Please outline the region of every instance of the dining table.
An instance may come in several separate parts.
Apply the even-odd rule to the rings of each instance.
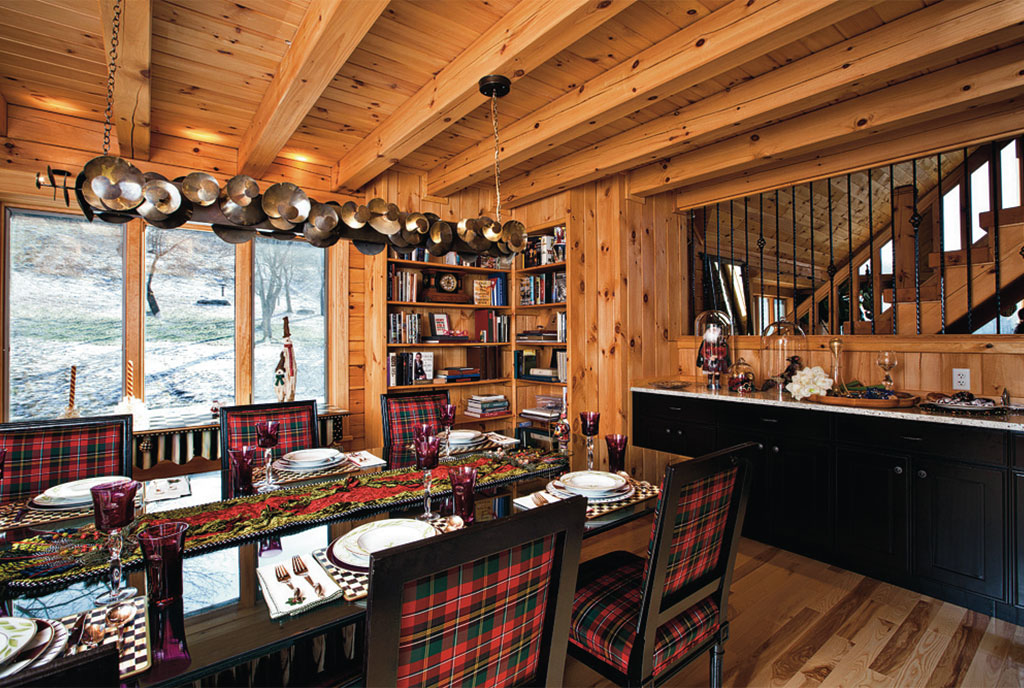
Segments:
[[[257,568],[290,561],[296,555],[310,555],[365,522],[388,517],[414,517],[423,507],[422,474],[415,467],[391,470],[375,467],[328,478],[316,477],[294,483],[277,492],[223,501],[220,470],[186,476],[189,494],[146,504],[144,522],[186,520],[192,532],[183,561],[183,629],[190,659],[186,666],[153,668],[132,678],[141,686],[174,685],[195,681],[361,621],[366,615],[365,599],[350,601],[340,598],[291,616],[271,620],[256,574]],[[71,542],[101,550],[102,542],[93,531],[92,519],[81,517],[44,526],[12,527],[2,533],[5,543],[0,550],[0,601],[9,615],[56,619],[92,609],[92,599],[104,589],[105,565],[85,570],[73,569],[55,577],[17,578],[24,570],[7,566],[4,555],[21,548]],[[567,456],[535,449],[514,450],[457,456],[448,463],[477,465],[480,476],[476,488],[477,500],[504,500],[488,511],[492,517],[503,517],[522,507],[512,501],[518,495],[529,495],[568,470],[571,462]],[[584,537],[593,537],[653,512],[657,488],[639,494],[625,508],[588,513]],[[126,548],[123,558],[128,584],[144,592],[147,584],[140,557]],[[433,503],[443,505],[452,493],[442,466],[434,471]],[[377,447],[364,450],[375,456],[396,456],[402,448]],[[236,511],[242,514],[244,528],[230,518]],[[296,502],[304,507],[289,512]]]

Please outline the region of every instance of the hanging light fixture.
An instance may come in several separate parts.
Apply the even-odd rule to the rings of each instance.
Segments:
[[[111,223],[124,223],[140,218],[161,229],[174,229],[188,222],[210,225],[219,238],[229,243],[244,243],[261,234],[285,241],[303,236],[313,246],[327,248],[341,239],[351,239],[358,250],[367,255],[378,254],[389,245],[402,254],[423,247],[437,257],[452,251],[470,257],[484,254],[497,257],[510,256],[525,247],[523,224],[513,220],[501,225],[501,212],[497,99],[509,92],[510,82],[504,76],[491,75],[480,80],[480,91],[490,97],[495,143],[496,220],[485,218],[460,220],[458,232],[434,213],[403,212],[398,206],[376,197],[364,205],[317,202],[292,182],[275,183],[261,194],[258,181],[240,174],[223,184],[209,173],[196,171],[170,181],[157,172],[144,173],[124,158],[110,154],[114,91],[123,0],[115,0],[111,30],[102,155],[90,160],[69,186],[73,172],[49,168],[35,176],[36,188],[53,188],[55,201],[58,191],[63,191],[65,204],[70,206],[72,193],[87,220],[99,219]]]

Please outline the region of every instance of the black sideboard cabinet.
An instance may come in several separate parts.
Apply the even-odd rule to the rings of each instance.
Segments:
[[[765,447],[756,466],[743,535],[1016,623],[1024,623],[1024,433],[925,421],[908,421],[842,413],[640,392],[633,392],[633,435],[636,446],[692,456],[752,439]]]

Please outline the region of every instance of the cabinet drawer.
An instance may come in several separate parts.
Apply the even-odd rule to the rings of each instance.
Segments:
[[[638,438],[637,444],[642,447],[677,454],[694,457],[709,453],[715,449],[715,430],[713,425],[698,423],[679,423],[656,418],[634,419],[634,437]]]
[[[830,413],[825,412],[786,408],[763,404],[744,402],[717,403],[719,412],[718,423],[737,427],[759,433],[781,434],[798,437],[805,440],[827,440],[830,434]]]
[[[1006,466],[1004,451],[1004,432],[964,426],[929,422],[919,422],[844,414],[840,414],[837,420],[837,437],[841,441],[862,446],[872,445],[885,450],[899,452],[908,452],[953,458],[967,462]]]
[[[714,421],[715,410],[724,404],[704,399],[699,399],[668,394],[642,393],[636,392],[633,396],[633,413],[635,419],[656,418],[679,422],[688,421],[693,421],[710,423]]]

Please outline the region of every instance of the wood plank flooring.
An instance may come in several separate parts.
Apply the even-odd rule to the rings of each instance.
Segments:
[[[725,646],[724,679],[725,686],[789,687],[914,686],[954,687],[1024,686],[1024,628],[970,610],[744,538],[740,546],[729,605],[730,636]],[[651,526],[649,517],[584,543],[583,560],[620,548],[644,555]],[[566,660],[565,686],[612,686],[609,681],[571,658]],[[700,658],[675,677],[668,686],[707,686],[708,660]]]

